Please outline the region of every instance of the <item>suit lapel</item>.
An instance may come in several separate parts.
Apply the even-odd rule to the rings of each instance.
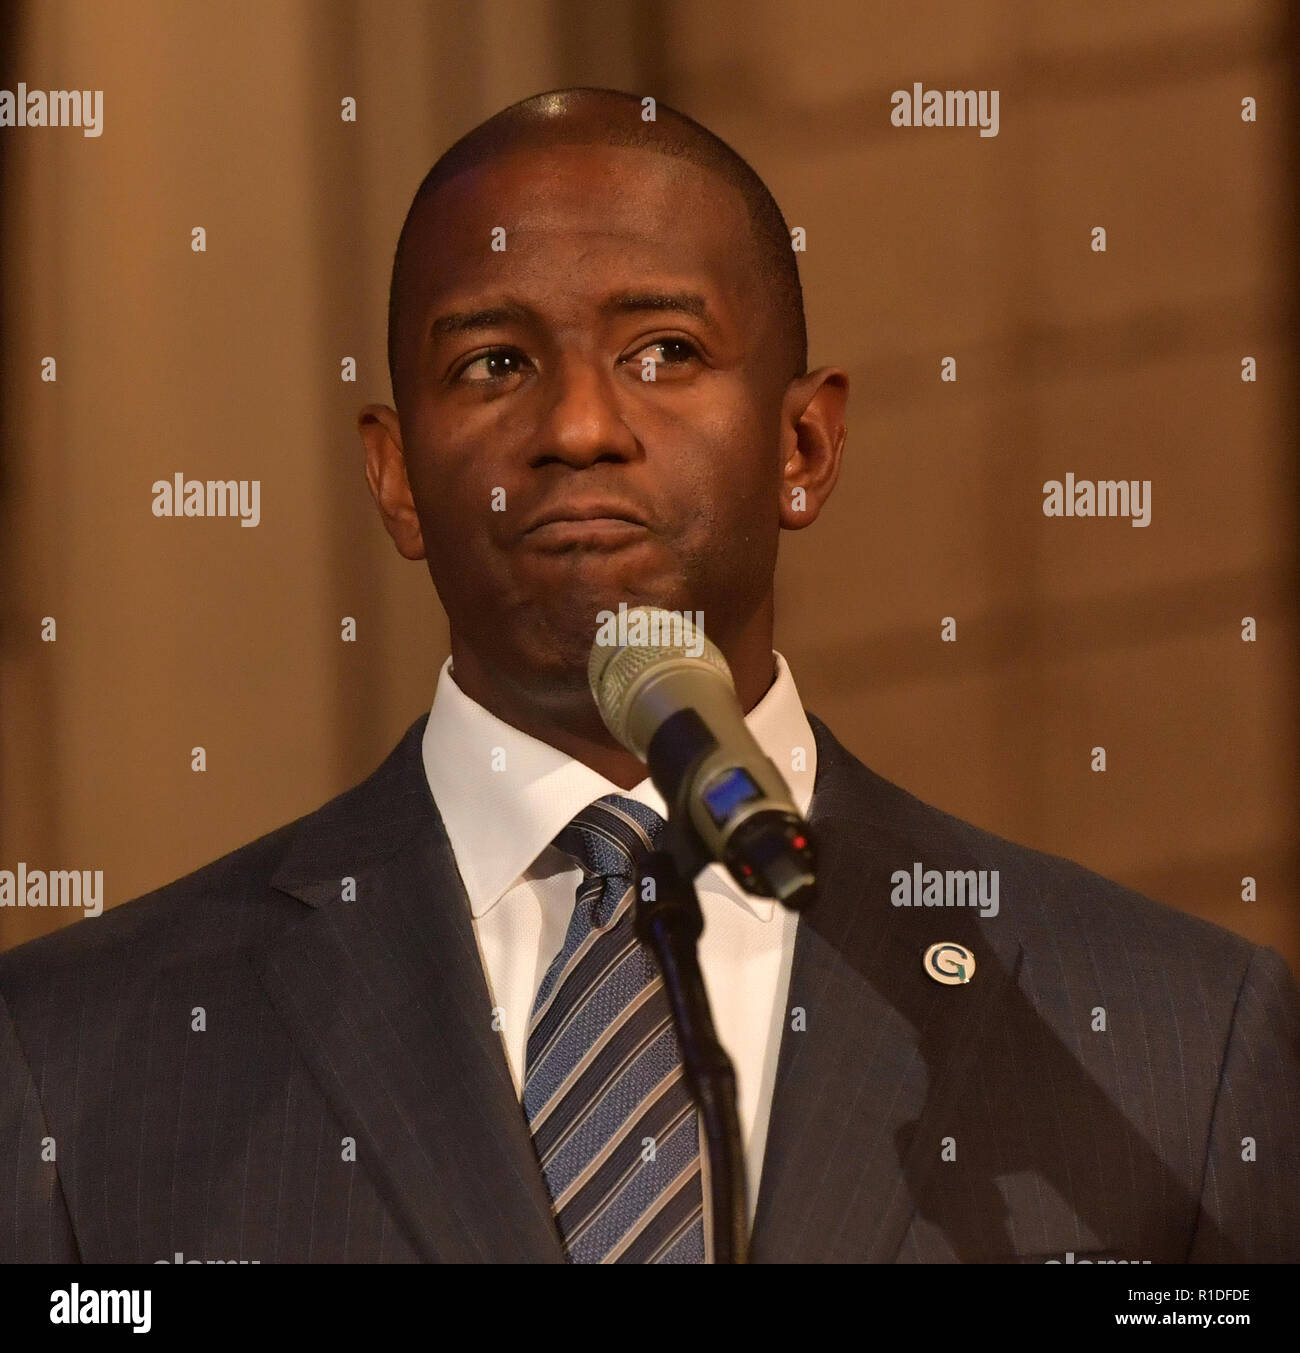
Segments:
[[[517,1099],[500,1035],[493,1030],[491,1005],[464,890],[420,761],[422,718],[372,778],[305,820],[272,884],[311,907],[302,921],[252,958],[259,977],[346,1133],[355,1137],[358,1167],[369,1171],[418,1254],[425,1260],[563,1262],[563,1253],[523,1112]],[[344,878],[355,878],[355,901],[342,900]]]
[[[1013,934],[988,928],[975,911],[893,908],[890,875],[920,859],[929,868],[969,868],[971,862],[939,838],[915,839],[890,808],[904,795],[871,773],[839,744],[819,720],[810,715],[818,750],[818,770],[810,820],[820,851],[818,898],[799,923],[752,1243],[755,1262],[891,1262],[896,1258],[928,1176],[936,1166],[990,1015],[1013,983],[1020,947]],[[942,940],[965,944],[976,954],[977,974],[967,986],[945,986],[926,976],[921,961],[927,946]]]

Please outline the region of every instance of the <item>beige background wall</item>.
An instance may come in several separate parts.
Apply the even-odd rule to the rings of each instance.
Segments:
[[[1296,73],[1297,27],[1278,3],[1196,0],[1038,4],[535,3],[242,3],[19,6],[0,87],[103,88],[105,133],[0,129],[5,164],[0,467],[0,868],[103,868],[110,904],[159,885],[308,810],[368,773],[430,700],[447,629],[426,573],[393,553],[366,495],[353,415],[367,399],[389,399],[383,344],[388,266],[402,216],[422,172],[457,135],[515,98],[575,82],[649,92],[704,121],[751,160],[810,244],[802,262],[813,363],[841,362],[853,378],[847,465],[831,507],[815,528],[783,543],[777,635],[806,700],[871,767],[945,809],[1279,947],[1300,967],[1296,899]],[[189,477],[262,480],[262,525],[154,519],[149,485],[180,470]],[[1152,480],[1152,525],[1043,518],[1041,484],[1064,475]],[[1000,90],[1001,133],[891,127],[889,93],[912,84]],[[0,946],[78,919],[67,912],[0,910]],[[359,643],[339,642],[341,616],[358,618]],[[958,643],[939,642],[941,617],[957,618]],[[941,357],[957,358],[958,382],[939,382]],[[1240,642],[1244,615],[1258,618],[1259,642]],[[1094,225],[1108,228],[1108,253],[1089,250]],[[58,619],[57,643],[40,642],[41,617]],[[1240,381],[1243,356],[1258,358],[1258,383]],[[1259,122],[1240,121],[1245,95],[1259,99]],[[342,357],[358,359],[358,382],[339,380]],[[189,769],[194,744],[208,749],[206,774]],[[193,226],[207,228],[208,252],[190,252]],[[1088,768],[1096,744],[1108,748],[1106,774]],[[1258,901],[1239,900],[1245,874],[1258,878]],[[338,118],[347,95],[360,105],[355,126]],[[40,361],[53,355],[59,381],[41,382]]]

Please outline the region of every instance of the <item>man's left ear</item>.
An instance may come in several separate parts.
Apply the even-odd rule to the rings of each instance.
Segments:
[[[847,429],[845,419],[848,394],[848,375],[842,368],[826,366],[794,379],[788,388],[782,404],[782,486],[780,522],[783,529],[798,530],[814,523],[837,481]]]

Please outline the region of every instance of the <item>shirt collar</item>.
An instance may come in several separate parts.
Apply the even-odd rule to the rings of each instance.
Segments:
[[[602,795],[619,792],[667,816],[664,802],[649,777],[625,791],[591,768],[497,718],[461,690],[452,676],[450,656],[443,664],[422,742],[423,764],[429,787],[443,820],[467,894],[472,915],[477,918],[493,907],[577,813]],[[807,817],[817,768],[815,740],[784,656],[774,652],[777,671],[774,682],[745,720],[760,747],[782,773],[800,813]],[[711,863],[700,876],[699,885],[728,896],[760,920],[770,921],[776,902],[744,893],[721,865]]]

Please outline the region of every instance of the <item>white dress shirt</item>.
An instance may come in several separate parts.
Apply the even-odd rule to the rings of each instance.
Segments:
[[[610,793],[624,794],[666,816],[665,804],[649,777],[625,791],[586,765],[495,717],[456,686],[448,657],[441,670],[422,748],[425,772],[463,880],[496,1019],[517,1091],[522,1095],[527,1026],[538,986],[563,943],[583,871],[550,842],[590,802]],[[768,899],[753,898],[738,888],[723,867],[711,863],[696,882],[705,925],[698,950],[717,1032],[735,1065],[751,1224],[757,1199],[777,1060],[782,1035],[797,916]],[[808,814],[816,772],[816,744],[785,659],[774,652],[778,675],[745,721],[762,749],[781,771],[802,814]]]

